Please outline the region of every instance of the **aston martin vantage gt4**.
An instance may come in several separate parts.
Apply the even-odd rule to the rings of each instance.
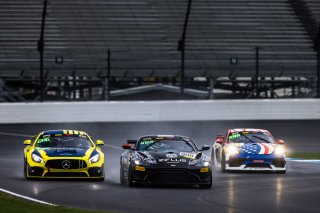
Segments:
[[[128,151],[122,154],[121,158],[120,177],[121,183],[131,186],[143,183],[164,184],[176,184],[197,185],[201,188],[211,188],[212,184],[212,172],[210,159],[203,151],[211,149],[209,145],[205,145],[199,150],[196,145],[189,137],[173,135],[152,135],[140,137],[138,140],[128,140],[127,144],[121,146]]]

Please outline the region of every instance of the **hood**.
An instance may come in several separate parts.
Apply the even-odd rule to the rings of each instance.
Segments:
[[[276,146],[276,144],[266,143],[236,143],[232,145],[236,145],[234,146],[238,147],[239,153],[250,154],[271,154],[274,150]]]
[[[203,154],[200,152],[181,152],[175,153],[169,152],[171,153],[155,152],[150,152],[144,151],[146,152],[142,152],[138,151],[137,154],[141,160],[147,161],[147,162],[151,163],[155,163],[160,165],[163,164],[179,164],[181,165],[188,164],[190,160],[196,159],[200,159],[201,158]]]
[[[49,157],[81,157],[85,156],[85,155],[89,149],[93,149],[91,148],[37,148],[37,149],[40,153],[48,156]]]

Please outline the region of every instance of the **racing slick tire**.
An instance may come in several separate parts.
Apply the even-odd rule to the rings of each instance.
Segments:
[[[210,175],[210,182],[206,184],[199,184],[199,188],[202,189],[211,189],[212,187],[212,175]]]
[[[122,166],[120,166],[120,183],[123,185],[127,184],[126,183],[124,175],[124,172]]]
[[[28,172],[28,165],[26,159],[24,161],[24,176],[26,180],[30,180],[30,179],[27,174]]]
[[[130,165],[129,167],[128,174],[126,180],[125,178],[125,183],[128,187],[132,187],[137,186],[137,183],[134,182],[134,178],[132,174],[132,170]]]
[[[221,161],[221,170],[222,172],[226,172],[226,168],[225,170],[226,165],[225,160],[225,155],[223,151]]]

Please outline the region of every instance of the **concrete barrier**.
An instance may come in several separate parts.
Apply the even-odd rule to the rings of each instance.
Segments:
[[[91,102],[56,102],[34,103],[0,103],[0,123],[45,123],[68,122],[113,122],[148,121],[183,121],[228,120],[276,120],[299,119],[320,119],[320,100],[314,99],[285,99],[281,100],[216,100],[194,101],[147,101]]]

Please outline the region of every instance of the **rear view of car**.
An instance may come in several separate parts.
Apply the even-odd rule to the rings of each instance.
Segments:
[[[212,160],[216,165],[221,166],[222,171],[255,171],[275,171],[279,173],[286,173],[286,165],[285,154],[284,141],[280,140],[275,140],[269,131],[261,129],[242,128],[240,129],[230,129],[225,136],[218,135],[212,151]]]
[[[89,135],[83,131],[73,130],[48,130],[40,133],[33,142],[30,140],[25,140],[23,144],[27,145],[24,151],[24,175],[26,179],[37,178],[90,178],[103,181],[105,174],[104,171],[104,155],[100,148],[101,144],[102,146],[104,141],[98,140],[94,143]]]

